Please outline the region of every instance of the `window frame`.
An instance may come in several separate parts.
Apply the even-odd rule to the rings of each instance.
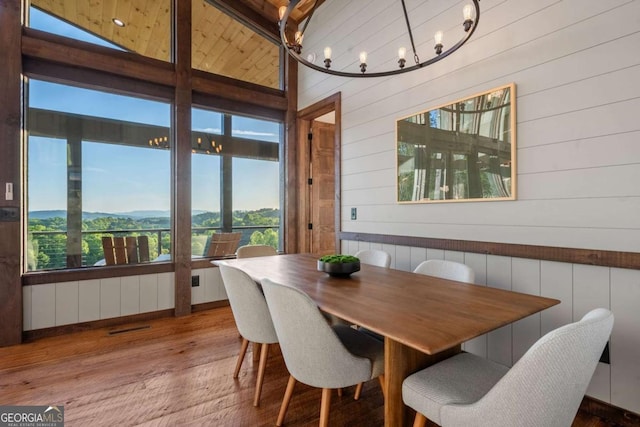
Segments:
[[[175,104],[180,87],[177,81],[178,65],[143,57],[134,53],[117,51],[104,47],[44,32],[22,26],[22,73],[25,77],[65,84],[172,103],[174,114],[171,122],[172,132],[175,132],[176,114],[179,109]],[[284,130],[290,108],[289,93],[195,70],[189,70],[192,99],[191,107],[206,108],[263,119],[280,121],[283,125],[279,156],[281,175],[285,170],[285,138],[288,133]],[[22,283],[26,285],[137,275],[176,271],[176,263],[172,262],[102,267],[86,267],[70,269],[27,272],[23,264],[22,268]],[[176,190],[172,187],[172,241],[175,242],[175,204]],[[177,144],[172,144],[172,181],[175,188],[176,158]],[[207,259],[200,261],[192,261],[191,268],[211,267]],[[281,216],[285,217],[286,207],[284,194],[280,194]],[[285,67],[280,68],[281,79],[285,82]],[[175,51],[177,44],[175,28],[172,43]],[[282,239],[285,233],[285,221],[281,219]],[[26,238],[27,223],[23,223],[22,236]],[[269,33],[262,28],[254,28],[261,34]],[[242,21],[246,25],[255,26],[252,22]],[[281,49],[281,61],[285,57]],[[26,108],[23,100],[23,115]]]

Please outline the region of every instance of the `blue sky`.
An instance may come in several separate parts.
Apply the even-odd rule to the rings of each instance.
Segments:
[[[137,210],[170,210],[170,156],[167,150],[135,147],[84,141],[82,173],[83,191],[83,210],[90,212],[125,212]],[[29,84],[29,103],[31,107],[167,127],[170,123],[170,104],[32,80]],[[29,210],[66,210],[66,173],[66,141],[30,136],[28,179]],[[234,196],[233,209],[248,210],[279,207],[279,168],[278,163],[236,158],[233,165]],[[219,156],[197,154],[192,156],[192,210],[219,211]],[[232,135],[277,142],[281,126],[277,123],[234,116]],[[31,8],[31,27],[107,46],[110,44]],[[193,129],[215,134],[221,131],[221,114],[194,108],[192,116]]]

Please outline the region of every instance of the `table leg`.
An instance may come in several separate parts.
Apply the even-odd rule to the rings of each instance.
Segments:
[[[407,376],[419,370],[459,353],[461,349],[459,345],[434,355],[428,355],[391,339],[385,337],[385,381],[386,385],[385,404],[385,427],[393,427],[408,426],[412,425],[414,414],[404,404],[402,398],[402,383]]]

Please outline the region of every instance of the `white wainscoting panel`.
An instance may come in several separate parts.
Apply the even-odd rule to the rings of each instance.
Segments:
[[[576,321],[582,318],[586,313],[595,308],[599,307],[610,308],[610,269],[596,266],[582,265],[573,265],[573,277],[573,320]],[[610,402],[610,378],[609,365],[599,363],[597,367],[588,389],[587,394],[603,401]]]
[[[611,339],[611,403],[616,406],[628,409],[640,415],[640,334],[638,330],[640,323],[640,270],[634,270],[611,268],[611,309],[615,315],[614,327]]]
[[[573,321],[573,271],[572,264],[548,261],[541,261],[541,295],[560,300],[561,303],[544,311],[541,315],[541,333],[544,334]]]
[[[120,276],[115,278],[100,279],[100,319],[119,317],[121,312],[121,280]]]
[[[175,298],[174,273],[159,273],[158,276],[158,310],[171,309],[175,307]]]
[[[192,277],[197,276],[199,279],[199,286],[195,287],[191,286],[191,304],[197,304],[202,303],[206,301],[205,294],[205,289],[207,285],[205,278],[205,269],[198,269],[196,270],[192,270],[191,275]]]
[[[140,313],[144,313],[156,311],[158,310],[158,274],[151,274],[140,276]]]
[[[100,280],[94,280],[80,281],[78,286],[79,304],[79,313],[78,322],[84,322],[94,321],[100,319]]]
[[[41,329],[55,326],[55,284],[32,285],[32,298],[31,298],[33,306],[32,310],[32,320],[31,325],[33,329]]]
[[[173,273],[164,273],[139,276],[130,276],[102,279],[24,286],[23,291],[23,330],[26,331],[131,315],[173,308],[175,298],[174,294]]]
[[[121,291],[120,316],[126,316],[140,313],[140,276],[128,276],[121,278]]]
[[[640,316],[640,270],[622,269],[470,253],[464,253],[464,262],[475,270],[477,284],[489,283],[493,287],[558,299],[561,303],[544,311],[463,344],[463,350],[512,366],[543,334],[579,319],[587,312],[596,307],[610,308],[616,318],[610,343],[610,356],[611,364],[599,363],[588,388],[587,395],[640,414],[640,336],[638,330]],[[425,253],[424,248],[410,248],[410,262],[415,265],[423,260],[419,255]],[[443,255],[460,260],[459,253],[446,251]],[[394,254],[393,245],[386,245],[387,250]]]
[[[536,260],[517,258],[512,258],[512,290],[518,292],[533,295],[540,295],[540,261]],[[541,313],[536,313],[522,320],[513,323],[513,363],[516,363],[524,354],[541,336]]]
[[[79,283],[76,281],[72,282],[63,282],[55,284],[56,291],[55,304],[56,309],[55,322],[55,326],[58,326],[78,323],[79,319]]]
[[[511,367],[513,358],[512,339],[512,325],[508,325],[488,333],[488,358],[496,362]],[[511,291],[511,282],[512,278],[511,267],[511,258],[503,256],[487,255],[487,286]]]

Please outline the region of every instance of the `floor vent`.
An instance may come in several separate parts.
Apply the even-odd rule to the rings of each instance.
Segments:
[[[129,328],[121,329],[110,331],[109,330],[108,335],[116,335],[145,329],[149,329],[151,325],[144,325],[142,326],[133,327]]]

